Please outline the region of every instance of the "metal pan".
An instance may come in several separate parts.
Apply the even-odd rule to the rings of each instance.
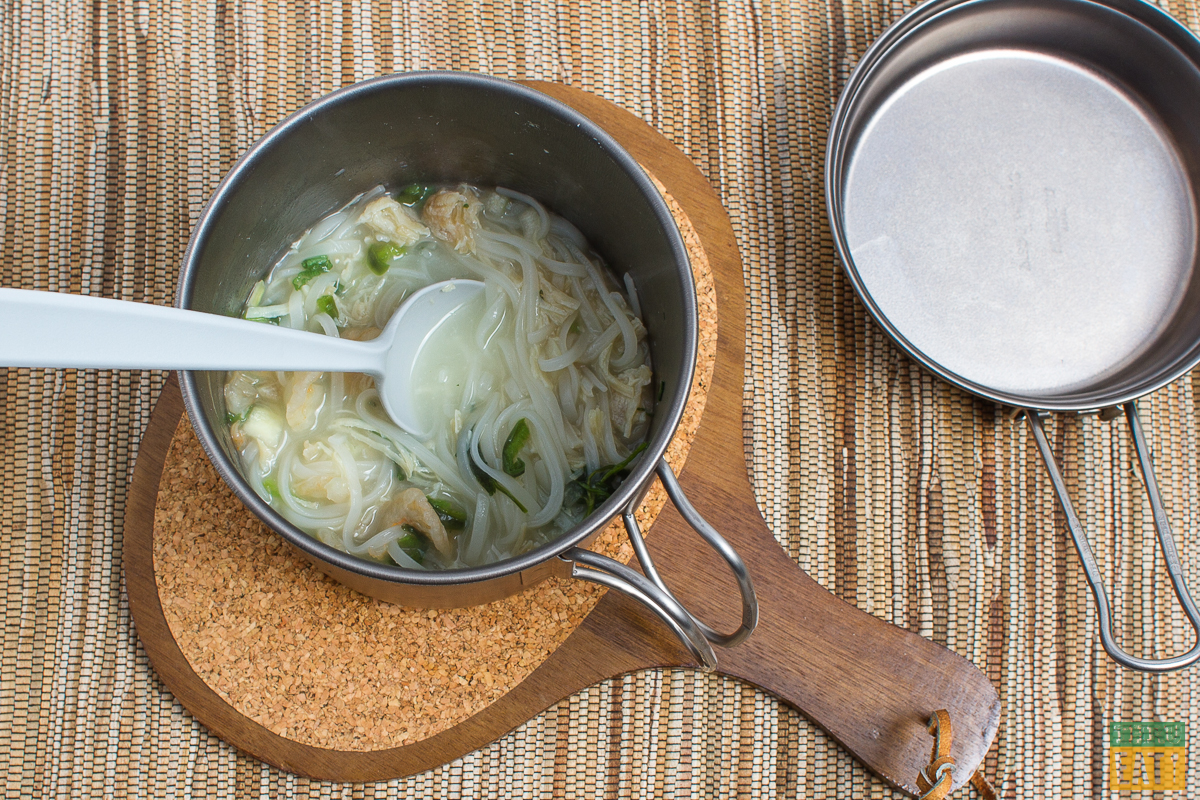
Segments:
[[[834,239],[847,274],[870,313],[903,350],[938,376],[976,395],[1022,409],[1046,464],[1096,600],[1103,644],[1114,660],[1135,670],[1160,671],[1180,668],[1200,659],[1200,642],[1185,654],[1157,660],[1131,656],[1115,642],[1109,606],[1091,550],[1042,427],[1038,413],[1124,407],[1149,496],[1161,545],[1175,593],[1200,639],[1200,613],[1188,593],[1138,420],[1135,399],[1180,377],[1200,361],[1200,271],[1196,270],[1200,179],[1200,41],[1165,13],[1138,0],[934,0],[905,15],[865,53],[835,109],[827,155],[826,192]]]

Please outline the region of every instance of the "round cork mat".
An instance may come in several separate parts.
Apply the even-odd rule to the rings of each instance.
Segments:
[[[322,574],[245,508],[216,474],[185,417],[178,425],[165,458],[154,515],[153,564],[159,599],[171,633],[191,669],[235,711],[273,733],[305,745],[342,751],[376,751],[425,740],[474,716],[525,679],[580,625],[604,592],[600,587],[577,580],[547,580],[520,594],[487,605],[447,610],[407,609],[359,594]],[[676,219],[687,246],[697,286],[700,331],[697,367],[682,422],[667,451],[666,459],[677,472],[681,471],[704,408],[716,354],[716,293],[710,264],[691,221],[662,184],[655,180]],[[619,517],[597,539],[592,549],[625,562],[633,555]],[[656,480],[636,513],[644,531],[650,527],[667,499]]]

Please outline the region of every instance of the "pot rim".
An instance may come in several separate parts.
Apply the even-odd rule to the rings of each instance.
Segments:
[[[441,586],[481,582],[512,575],[541,564],[594,537],[638,497],[655,475],[655,471],[680,423],[689,396],[696,365],[698,322],[695,285],[686,246],[667,204],[639,163],[603,128],[559,100],[520,84],[474,73],[450,71],[418,71],[383,76],[355,83],[324,95],[289,115],[265,134],[228,171],[201,212],[184,253],[175,305],[187,309],[192,298],[193,270],[199,254],[212,232],[214,218],[262,156],[315,114],[366,95],[398,88],[433,84],[503,93],[537,106],[578,129],[581,133],[597,142],[644,196],[666,237],[687,304],[683,312],[683,350],[676,390],[659,428],[621,486],[585,520],[565,534],[523,555],[475,568],[432,571],[410,570],[358,558],[325,544],[291,524],[253,491],[226,457],[202,411],[194,371],[179,371],[179,381],[187,414],[208,459],[237,497],[273,530],[314,559],[374,579],[400,584]],[[655,407],[656,418],[664,411]]]

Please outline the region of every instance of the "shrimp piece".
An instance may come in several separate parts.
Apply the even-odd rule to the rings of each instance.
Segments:
[[[350,497],[349,487],[345,479],[334,475],[316,475],[300,479],[293,479],[291,486],[294,494],[299,497],[316,500],[323,496],[333,503],[344,503],[349,501]]]
[[[251,406],[260,400],[271,401],[278,399],[278,385],[272,373],[245,371],[232,371],[229,375],[224,391],[227,412],[240,417],[244,416]]]
[[[368,225],[378,234],[402,246],[408,246],[428,236],[430,232],[410,210],[392,198],[385,195],[370,202],[362,212],[361,220]]]
[[[325,387],[320,381],[324,373],[320,372],[298,372],[293,374],[291,385],[287,388],[286,417],[289,426],[294,430],[309,430],[316,426],[317,416],[325,401]]]
[[[474,254],[475,250],[475,232],[480,226],[479,215],[483,208],[483,204],[473,189],[465,185],[455,189],[442,189],[427,200],[423,212],[423,218],[435,237],[450,244],[457,252]]]
[[[305,477],[295,477],[294,472],[291,487],[294,495],[311,500],[318,500],[323,497],[334,503],[345,503],[350,499],[349,487],[345,478],[333,464],[333,452],[322,442],[305,441],[302,450],[302,463],[307,467]]]
[[[404,490],[392,500],[383,512],[383,518],[386,522],[384,528],[407,524],[412,526],[429,538],[438,552],[449,558],[452,558],[451,543],[441,520],[420,489],[413,487]]]

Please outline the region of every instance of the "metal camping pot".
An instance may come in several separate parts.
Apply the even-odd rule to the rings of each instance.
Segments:
[[[1139,422],[1135,399],[1180,377],[1200,361],[1200,270],[1196,270],[1200,179],[1200,41],[1170,16],[1139,0],[932,0],[904,16],[868,50],[851,76],[834,113],[827,155],[826,193],[832,231],[845,270],[869,313],[907,354],[948,382],[979,396],[1022,409],[1051,477],[1097,604],[1102,644],[1115,661],[1132,669],[1165,672],[1200,660],[1200,642],[1185,654],[1157,660],[1130,655],[1117,644],[1099,571],[1038,415],[1124,407],[1171,581],[1187,617],[1200,635],[1200,613],[1188,593]]]
[[[559,101],[515,83],[467,73],[435,72],[387,76],[346,87],[311,103],[276,126],[231,169],[199,218],[184,257],[177,300],[178,306],[222,314],[238,314],[251,288],[300,233],[359,194],[379,184],[459,182],[505,187],[529,194],[574,223],[607,261],[630,273],[639,289],[655,375],[662,387],[645,450],[620,488],[589,517],[563,536],[519,557],[473,569],[421,572],[357,558],[323,544],[289,523],[249,486],[225,422],[224,373],[181,372],[181,385],[188,415],[209,458],[236,495],[266,523],[326,574],[365,594],[412,607],[460,607],[495,601],[550,577],[576,577],[617,589],[641,601],[673,630],[704,667],[716,666],[713,644],[732,647],[755,628],[758,613],[752,583],[741,557],[688,503],[663,456],[683,414],[695,367],[697,336],[696,294],[685,246],[667,206],[639,165],[604,130]],[[743,619],[735,632],[721,635],[693,617],[674,597],[653,566],[632,512],[657,474],[685,520],[724,558],[738,581]],[[643,573],[584,548],[616,515],[622,515]]]

